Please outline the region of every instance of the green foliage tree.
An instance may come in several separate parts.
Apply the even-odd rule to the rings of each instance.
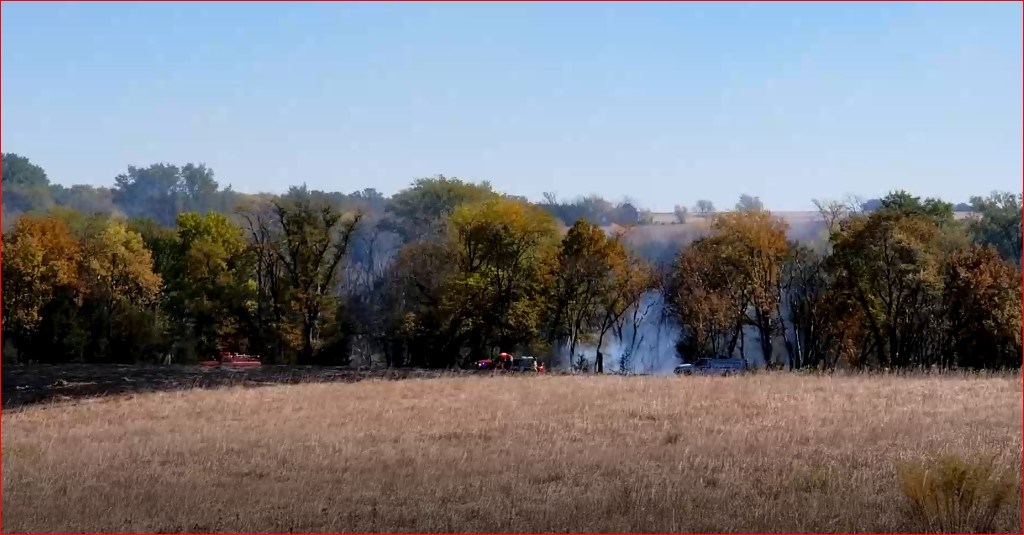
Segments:
[[[16,186],[27,186],[48,187],[50,182],[44,170],[39,166],[34,164],[26,157],[13,153],[2,153],[2,184],[4,188]]]
[[[175,264],[179,255],[177,234],[175,229],[161,225],[151,218],[134,218],[127,221],[128,228],[142,237],[144,245],[151,253],[154,265],[154,271],[167,281],[174,277]]]
[[[938,348],[936,335],[940,330],[936,323],[941,289],[941,270],[944,253],[940,229],[932,214],[916,211],[892,210],[888,206],[865,217],[854,218],[844,222],[840,231],[833,235],[833,254],[830,260],[832,270],[845,295],[855,303],[865,319],[871,347],[878,365],[885,367],[903,367],[930,363]]]
[[[252,264],[249,248],[240,229],[221,214],[186,212],[177,217],[177,230],[169,244],[166,237],[152,236],[146,241],[151,244],[151,250],[169,255],[169,259],[161,259],[162,266],[161,273],[166,281],[164,306],[171,318],[178,361],[191,361],[197,356],[209,358],[221,350],[233,351],[246,350],[255,306],[256,285],[252,278]]]
[[[422,178],[415,181],[411,187],[396,194],[388,201],[386,210],[389,218],[384,222],[385,228],[401,236],[404,242],[409,242],[442,235],[448,218],[457,207],[465,203],[481,201],[497,195],[488,182],[477,184],[439,175],[432,178]]]
[[[14,153],[2,153],[2,180],[3,196],[2,200],[4,216],[13,220],[16,215],[21,213],[46,210],[54,204],[50,188],[50,182],[44,170],[31,162],[28,158]]]
[[[953,205],[940,199],[930,198],[922,199],[903,190],[897,190],[880,199],[879,210],[910,216],[922,216],[930,218],[940,224],[948,224],[954,221]]]
[[[488,354],[490,350],[527,345],[536,341],[542,325],[545,297],[550,286],[544,267],[547,258],[554,254],[556,243],[556,229],[554,219],[540,208],[522,201],[503,198],[493,198],[459,206],[451,216],[448,241],[455,255],[457,272],[447,284],[441,302],[442,314],[447,317],[455,337],[472,354]]]
[[[971,236],[976,243],[991,245],[1006,259],[1021,268],[1022,240],[1022,197],[1020,193],[994,192],[986,197],[976,196],[971,198],[971,207],[978,217],[970,225]]]
[[[743,194],[740,198],[735,207],[736,211],[743,212],[760,211],[764,210],[763,204],[759,197]]]
[[[88,185],[73,185],[69,187],[58,185],[52,185],[50,189],[53,200],[55,204],[86,214],[100,214],[116,216],[122,215],[114,201],[114,190],[106,187],[96,187]]]
[[[328,354],[316,355],[323,348],[324,326],[336,326],[332,320],[338,309],[337,278],[341,264],[347,253],[352,236],[362,214],[343,214],[329,204],[318,202],[307,196],[300,196],[287,202],[274,203],[274,217],[280,231],[276,252],[284,279],[288,284],[289,311],[296,319],[297,328],[285,333],[289,341],[299,349],[299,363],[314,363],[314,356],[333,361],[346,359],[348,355]],[[336,336],[341,333],[328,331]]]
[[[457,275],[457,260],[454,250],[445,243],[431,241],[406,244],[389,265],[375,287],[372,334],[383,351],[388,365],[395,366],[410,365],[432,367],[448,367],[458,362],[459,340],[455,338],[458,317],[442,316],[442,302],[445,297],[448,282]]]
[[[581,218],[571,227],[563,238],[557,258],[553,299],[549,301],[552,309],[550,313],[551,321],[549,340],[553,342],[566,341],[570,360],[576,357],[575,351],[581,340],[590,333],[590,327],[595,323],[598,312],[598,297],[606,289],[607,279],[616,255],[624,252],[620,243],[614,243],[600,228]]]
[[[230,210],[234,197],[230,190],[220,191],[212,170],[203,165],[187,164],[181,167],[165,163],[157,163],[144,168],[129,166],[127,172],[115,177],[114,200],[121,211],[129,217],[151,217],[163,225],[172,226],[178,214],[187,211],[205,212]]]
[[[545,201],[539,205],[551,214],[565,225],[570,226],[581,219],[600,226],[614,224],[625,226],[631,226],[643,222],[644,211],[638,208],[636,203],[628,200],[615,204],[597,195],[590,195],[578,198],[570,202],[559,202],[553,193],[545,193]]]

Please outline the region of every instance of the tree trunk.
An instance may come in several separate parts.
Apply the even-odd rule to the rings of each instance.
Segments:
[[[596,358],[595,362],[596,366],[596,373],[604,373],[603,360],[603,353],[601,352],[601,348],[603,344],[603,339],[607,332],[607,328],[603,328],[599,335],[596,348]]]
[[[575,352],[578,336],[578,334],[574,331],[570,338],[569,346],[568,365],[569,371],[572,371],[573,364],[575,357]]]

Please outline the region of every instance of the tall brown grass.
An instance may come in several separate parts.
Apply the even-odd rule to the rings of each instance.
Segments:
[[[991,459],[977,459],[969,461],[955,455],[947,455],[933,459],[904,463],[897,470],[903,490],[908,501],[909,513],[923,531],[951,533],[992,533],[996,517],[1012,497],[1013,481],[1004,471],[997,469]]]
[[[760,375],[731,378],[584,377],[489,377],[309,385],[150,394],[127,398],[25,409],[3,415],[3,531],[92,532],[128,531],[533,532],[917,531],[925,528],[909,512],[896,467],[937,453],[993,462],[1013,480],[1007,503],[992,516],[993,530],[1021,532],[1021,386],[1020,377],[827,377]]]

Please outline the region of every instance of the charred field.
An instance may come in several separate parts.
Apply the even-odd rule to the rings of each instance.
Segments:
[[[860,532],[929,531],[909,514],[896,472],[899,464],[938,454],[993,460],[995,467],[1015,482],[1009,497],[993,519],[996,532],[1021,532],[1021,382],[1019,374],[906,376],[764,374],[724,378],[639,376],[445,376],[432,372],[410,372],[400,381],[327,369],[271,385],[272,370],[236,372],[232,383],[214,372],[194,370],[178,381],[217,388],[150,388],[148,392],[75,401],[24,403],[3,413],[3,530],[9,532]],[[56,380],[84,382],[81,377],[67,374]],[[5,398],[11,372],[5,367]]]
[[[152,392],[231,387],[249,387],[316,382],[355,382],[369,379],[392,380],[415,378],[430,378],[462,374],[469,372],[404,368],[378,368],[361,370],[348,367],[300,366],[263,366],[251,368],[214,367],[182,365],[57,364],[51,365],[19,365],[3,364],[2,369],[2,401],[5,410],[47,402],[57,402]]]

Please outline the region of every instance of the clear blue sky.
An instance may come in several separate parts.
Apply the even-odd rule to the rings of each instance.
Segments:
[[[741,193],[758,194],[770,209],[806,209],[815,197],[876,196],[896,187],[957,201],[995,189],[1021,191],[1022,176],[1022,4],[984,4],[384,4],[2,4],[2,150],[23,154],[44,167],[55,182],[107,185],[130,164],[206,162],[222,184],[243,191],[283,191],[290,183],[343,192],[372,186],[389,195],[418,177],[438,174],[490,181],[499,189],[537,199],[547,190],[565,197],[594,192],[617,200],[628,195],[649,208],[664,210],[704,198],[729,207]]]

